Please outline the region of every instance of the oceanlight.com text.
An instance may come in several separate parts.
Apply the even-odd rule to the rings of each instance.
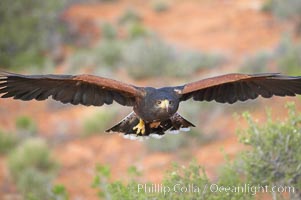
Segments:
[[[258,193],[295,193],[295,188],[292,186],[280,186],[256,185],[246,184],[234,186],[227,186],[215,184],[208,184],[201,186],[194,184],[189,184],[185,185],[178,183],[175,184],[171,186],[169,184],[168,186],[163,184],[138,184],[137,187],[137,191],[138,193],[142,192],[147,193],[163,193],[164,195],[168,193],[209,193],[207,192],[216,193],[248,193],[252,195],[256,195]]]

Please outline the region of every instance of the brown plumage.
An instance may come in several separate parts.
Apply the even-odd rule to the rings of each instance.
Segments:
[[[254,99],[260,96],[265,98],[269,98],[273,96],[294,96],[301,93],[301,76],[287,76],[276,73],[256,74],[252,75],[242,74],[229,74],[201,80],[180,86],[172,87],[165,87],[157,89],[150,87],[140,87],[120,82],[115,80],[91,75],[80,75],[76,76],[68,75],[24,75],[5,72],[0,72],[0,94],[3,94],[1,98],[9,98],[20,99],[26,101],[34,99],[39,100],[44,100],[51,96],[54,99],[63,103],[80,104],[88,106],[92,105],[97,106],[101,106],[104,104],[110,104],[114,101],[125,106],[132,106],[134,112],[119,123],[107,131],[121,132],[127,135],[134,134],[135,136],[162,135],[169,130],[174,131],[188,128],[194,125],[186,120],[177,113],[180,102],[191,98],[197,101],[215,101],[221,103],[233,103],[237,101],[245,101],[249,99]]]

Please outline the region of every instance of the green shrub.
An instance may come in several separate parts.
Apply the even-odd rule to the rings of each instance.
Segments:
[[[146,37],[150,35],[149,31],[148,30],[144,25],[143,27],[143,24],[139,22],[135,22],[137,23],[130,23],[132,24],[128,25],[127,30],[127,37],[130,39],[136,39],[142,37]]]
[[[136,79],[140,79],[149,77],[162,76],[162,74],[173,77],[183,77],[191,75],[201,69],[205,69],[215,67],[223,63],[225,59],[222,55],[217,54],[203,53],[195,51],[183,50],[179,50],[163,41],[155,36],[151,35],[149,37],[143,38],[138,38],[129,42],[124,51],[123,57],[124,59],[124,63],[128,70],[129,75]]]
[[[285,18],[283,19],[290,18],[298,18],[296,17],[300,16],[301,6],[301,2],[297,0],[288,0],[284,1],[280,0],[267,0],[265,4],[264,5],[265,10],[270,11],[276,16],[280,18]]]
[[[0,8],[0,66],[9,68],[10,67],[30,66],[33,64],[42,66],[45,57],[43,55],[46,51],[58,47],[53,45],[59,42],[54,40],[58,38],[64,33],[60,30],[64,29],[62,25],[58,20],[59,14],[62,10],[64,5],[64,1],[57,0],[51,1],[42,1],[28,0],[18,1],[2,0]]]
[[[168,10],[169,10],[170,5],[166,1],[162,0],[158,1],[159,0],[155,1],[156,2],[152,3],[152,9],[156,12],[158,13],[165,12]]]
[[[102,23],[101,30],[101,34],[102,38],[106,39],[107,40],[112,40],[117,38],[117,31],[116,29],[112,24],[108,23],[104,23],[103,25]]]
[[[51,182],[53,177],[33,168],[25,168],[20,175],[17,182],[17,186],[19,190],[24,198],[24,199],[33,200],[41,200],[39,199],[50,200],[51,198],[51,192],[50,190],[51,186]]]
[[[261,10],[264,12],[272,12],[273,2],[273,0],[265,0],[262,5]]]
[[[115,110],[111,110],[110,112],[105,111],[101,112],[98,112],[92,116],[85,119],[83,126],[84,130],[82,134],[82,136],[88,136],[96,133],[103,132],[107,127],[108,129],[108,125],[114,117],[116,112],[113,111]]]
[[[118,21],[119,24],[124,25],[140,22],[141,22],[142,18],[137,10],[136,10],[132,8],[128,8],[128,10],[127,8],[119,18]]]
[[[248,57],[244,62],[241,67],[242,72],[255,73],[268,72],[270,69],[275,72],[275,67],[279,71],[289,75],[301,75],[301,43],[293,40],[291,36],[285,34],[281,39],[276,48],[269,51],[260,51]]]
[[[13,151],[11,153],[8,158],[8,165],[12,176],[17,180],[18,180],[20,176],[25,169],[31,168],[47,173],[54,172],[57,167],[57,163],[55,162],[51,156],[50,151],[47,145],[43,140],[35,138],[31,139],[29,139],[25,141],[20,145]]]
[[[290,193],[290,195],[296,195],[301,197],[301,190],[300,192],[301,184],[301,169],[300,165],[301,157],[301,148],[300,144],[301,138],[301,115],[295,111],[296,109],[293,103],[287,104],[289,116],[285,121],[273,121],[269,114],[266,124],[260,125],[254,121],[248,113],[244,113],[244,117],[248,120],[249,128],[245,131],[241,131],[239,135],[242,143],[252,148],[252,150],[244,152],[240,158],[242,162],[243,173],[250,184],[256,184],[272,186],[293,186],[295,189],[295,193]],[[276,193],[275,195],[279,198],[284,198],[283,193]]]
[[[111,25],[108,25],[105,36],[94,48],[76,51],[69,59],[70,70],[74,71],[83,66],[89,67],[96,71],[101,69],[103,74],[105,70],[114,70],[121,67],[125,68],[129,75],[136,79],[161,76],[181,77],[189,76],[202,69],[206,69],[218,66],[224,63],[225,59],[223,55],[215,53],[207,53],[189,50],[180,50],[171,45],[168,44],[149,31],[139,22],[134,22],[127,25],[128,38],[124,40],[119,39],[115,37],[111,30]]]
[[[69,57],[67,61],[69,65],[69,69],[67,70],[71,71],[69,73],[79,70],[84,66],[85,67],[90,67],[94,68],[99,66],[97,65],[101,62],[99,60],[99,56],[97,53],[94,48],[92,49],[81,49],[76,51]]]
[[[15,134],[3,132],[4,131],[0,130],[0,154],[5,154],[11,151],[15,146],[18,142],[18,140],[16,136],[15,135]]]
[[[96,46],[95,52],[97,55],[99,60],[99,64],[103,64],[101,65],[106,66],[113,68],[115,68],[121,63],[122,59],[122,52],[123,46],[122,42],[121,42],[117,40],[103,40],[99,43],[101,44],[97,47]]]
[[[182,192],[179,190],[176,192],[169,192],[165,194],[164,193],[159,195],[159,199],[193,199],[197,195],[199,199],[210,199],[210,193],[204,192],[205,188],[210,184],[210,182],[206,174],[205,175],[205,170],[195,162],[193,162],[188,166],[180,166],[177,164],[173,164],[173,165],[172,169],[167,171],[162,182],[163,184],[169,188],[174,188],[177,183],[181,187],[177,187],[177,189],[183,187],[187,187],[191,185],[197,186],[200,190],[197,194],[193,192]]]
[[[265,11],[270,12],[275,16],[278,18],[283,19],[287,19],[292,20],[295,22],[296,26],[296,30],[299,34],[301,30],[301,2],[298,0],[284,0],[286,1],[280,0],[267,0],[265,4],[263,4],[262,10]]]
[[[199,166],[196,162],[193,162],[187,167],[174,164],[171,170],[166,171],[162,183],[142,183],[136,180],[137,176],[132,178],[128,183],[124,183],[119,180],[109,183],[109,179],[111,174],[108,167],[97,167],[96,176],[93,183],[94,188],[98,189],[100,199],[122,199],[126,200],[135,199],[156,199],[160,200],[171,199],[189,199],[212,200],[221,200],[226,199],[239,200],[243,199],[250,200],[255,198],[251,193],[219,192],[210,192],[210,186],[214,184],[220,184],[220,186],[228,186],[231,184],[241,184],[240,179],[235,170],[230,170],[233,168],[226,168],[223,172],[222,179],[220,179],[218,183],[211,182],[206,175],[203,168]],[[155,186],[158,189],[154,190]]]
[[[131,76],[135,78],[140,79],[153,76],[160,76],[164,72],[164,68],[168,65],[171,60],[171,47],[166,44],[161,40],[157,38],[139,38],[129,43],[123,54],[125,66],[128,68],[128,72]]]
[[[63,185],[57,185],[53,186],[52,183],[54,178],[52,175],[45,173],[42,172],[33,168],[26,168],[21,175],[17,183],[17,186],[20,192],[25,200],[42,200],[40,199],[47,200],[67,200],[69,199],[69,195]]]
[[[165,74],[175,77],[185,77],[193,75],[196,72],[203,69],[208,69],[219,66],[220,65],[224,63],[225,59],[223,55],[215,53],[208,53],[189,50],[178,50],[174,48],[173,53],[173,55],[171,59],[171,63],[165,67]]]
[[[117,68],[122,61],[122,53],[124,44],[120,41],[114,39],[112,40],[102,39],[97,46],[90,49],[84,49],[76,51],[72,56],[70,56],[68,61],[69,63],[70,69],[71,71],[75,71],[80,69],[84,66],[89,67],[96,70],[100,68],[109,68],[110,70],[115,69]]]
[[[54,187],[53,185],[52,191],[52,195],[55,200],[69,200],[69,195],[65,187],[66,186],[60,185],[55,185]]]
[[[18,116],[16,120],[17,136],[22,140],[29,138],[35,135],[36,135],[37,131],[37,126],[33,119],[27,116]]]
[[[250,56],[245,59],[240,70],[240,71],[250,73],[263,73],[268,71],[268,67],[269,61],[270,63],[273,58],[273,54],[269,51],[261,51],[257,52],[253,55]]]
[[[275,56],[278,67],[281,71],[283,71],[288,74],[293,75],[300,75],[301,71],[301,43],[299,42],[294,42],[290,36],[284,35],[275,51]]]
[[[36,132],[36,124],[30,117],[26,116],[19,116],[18,118],[17,116],[16,123],[16,128],[18,129],[27,130],[32,132]]]
[[[11,175],[16,183],[16,184],[24,199],[35,200],[44,199],[46,200],[51,199],[51,192],[52,182],[58,165],[51,156],[50,151],[45,141],[35,138],[33,139],[29,139],[25,141],[12,151],[8,157],[8,165]]]

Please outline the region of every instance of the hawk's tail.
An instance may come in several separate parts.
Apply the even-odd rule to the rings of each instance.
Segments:
[[[189,131],[190,127],[195,127],[193,124],[185,119],[177,113],[173,115],[170,119],[164,121],[158,122],[145,123],[145,130],[144,134],[137,134],[134,128],[139,122],[139,119],[137,115],[133,112],[132,112],[120,122],[111,128],[105,131],[108,132],[116,132],[123,133],[125,138],[134,139],[136,139],[151,136],[156,138],[160,138],[166,133],[164,132],[176,134],[180,132],[178,131]]]

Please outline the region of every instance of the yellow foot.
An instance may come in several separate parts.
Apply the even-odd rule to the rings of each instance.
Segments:
[[[136,130],[136,133],[137,135],[141,133],[143,135],[145,132],[145,124],[143,120],[141,119],[140,119],[138,124],[134,127],[133,126],[133,130]]]

